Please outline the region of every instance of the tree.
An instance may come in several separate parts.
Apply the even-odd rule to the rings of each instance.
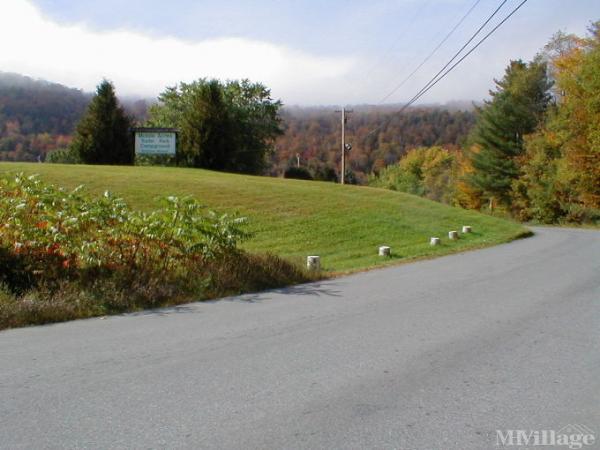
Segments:
[[[241,81],[229,81],[224,84],[223,89],[225,102],[228,106],[236,138],[236,144],[231,163],[235,171],[250,173],[262,173],[266,168],[268,155],[274,151],[275,139],[283,133],[279,112],[282,106],[281,101],[274,101],[271,97],[270,90],[260,83],[252,83],[246,79]]]
[[[281,121],[278,114],[282,102],[272,100],[269,89],[258,83],[252,83],[247,80],[222,83],[217,80],[200,79],[192,83],[181,83],[177,86],[166,89],[159,97],[159,103],[150,108],[149,125],[180,128],[180,151],[179,162],[189,166],[244,173],[261,173],[266,167],[267,157],[273,148],[275,138],[282,134]]]
[[[573,175],[570,181],[575,186],[576,198],[572,200],[585,208],[600,209],[600,20],[590,27],[590,37],[581,41],[581,45],[555,61],[558,68],[557,84],[564,94],[561,98],[556,116],[551,126],[564,138],[562,153],[566,163]]]
[[[233,121],[224,99],[223,93],[218,81],[213,80],[196,88],[186,103],[187,108],[179,121],[180,135],[180,147],[181,155],[178,162],[184,162],[187,166],[202,167],[217,170],[226,170],[231,169],[232,156],[236,149],[236,142],[233,129]]]
[[[547,133],[547,129],[543,129],[526,137],[525,154],[520,158],[521,166],[521,172],[519,178],[513,182],[512,193],[513,202],[512,209],[516,218],[522,221],[533,221],[545,223],[554,223],[566,214],[561,199],[569,196],[559,181],[559,175],[562,171],[560,163],[560,144]]]
[[[468,209],[480,210],[482,207],[482,198],[483,194],[480,189],[476,188],[468,181],[474,170],[469,156],[480,150],[477,146],[473,146],[467,151],[460,151],[456,152],[456,157],[453,171],[455,182],[455,186],[452,204]]]
[[[558,33],[546,47],[546,55],[556,82],[556,107],[550,109],[546,122],[542,128],[526,140],[526,151],[521,160],[521,177],[512,185],[518,213],[521,219],[554,222],[561,220],[578,222],[599,220],[600,216],[600,21],[590,27],[590,37],[584,38]]]
[[[377,177],[371,178],[370,182],[371,186],[381,187],[426,197],[432,200],[448,203],[452,202],[455,186],[455,155],[442,147],[435,146],[430,148],[424,147],[412,149],[396,164],[383,169]]]
[[[524,136],[534,131],[542,121],[551,98],[549,91],[551,84],[547,76],[546,65],[539,57],[528,64],[521,61],[511,61],[502,80],[496,82],[496,91],[490,91],[491,99],[479,110],[476,125],[471,135],[471,141],[479,150],[470,154],[473,171],[468,177],[468,181],[475,189],[479,189],[492,201],[496,199],[506,206],[510,205],[510,195],[512,182],[519,176],[519,170],[516,159],[523,153],[523,142]]]
[[[77,126],[71,149],[86,164],[134,164],[134,152],[131,131],[132,122],[119,104],[115,94],[114,87],[109,81],[103,80],[97,88],[96,94],[89,105],[85,114]]]

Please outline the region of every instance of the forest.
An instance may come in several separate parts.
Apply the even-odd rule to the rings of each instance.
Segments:
[[[415,147],[438,145],[451,150],[458,149],[465,140],[475,121],[474,111],[451,110],[436,106],[410,108],[403,115],[395,114],[395,107],[353,107],[354,112],[349,114],[346,125],[346,142],[351,143],[352,149],[348,155],[348,167],[357,183],[365,183],[369,174],[378,172],[386,166],[395,163],[410,149]],[[335,108],[290,108],[283,111],[284,134],[277,139],[275,151],[272,155],[270,175],[276,176],[282,173],[286,168],[298,164],[297,155],[300,155],[300,166],[309,168],[312,173],[322,172],[324,168],[331,168],[338,171],[341,157],[341,115],[335,112]]]

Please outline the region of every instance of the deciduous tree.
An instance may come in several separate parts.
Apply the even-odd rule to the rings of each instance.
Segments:
[[[149,125],[175,127],[180,129],[179,162],[189,166],[244,173],[261,173],[266,166],[268,154],[272,151],[275,138],[282,133],[278,112],[282,102],[272,100],[269,89],[258,83],[252,83],[246,80],[222,83],[217,80],[201,79],[192,83],[182,83],[178,86],[169,88],[159,96],[159,103],[150,108]]]

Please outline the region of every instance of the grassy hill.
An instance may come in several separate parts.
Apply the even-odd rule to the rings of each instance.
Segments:
[[[256,234],[244,247],[253,252],[270,252],[303,262],[307,255],[320,255],[325,270],[338,272],[362,269],[422,257],[445,254],[509,241],[525,234],[527,230],[519,224],[487,216],[474,212],[450,207],[407,194],[368,187],[346,186],[327,183],[227,174],[195,169],[144,167],[80,166],[21,163],[0,163],[0,172],[21,172],[39,174],[43,180],[69,188],[84,184],[92,192],[99,193],[108,190],[123,197],[132,207],[147,210],[156,207],[158,197],[169,195],[192,195],[210,208],[222,212],[237,212],[250,219],[250,228]],[[473,233],[453,242],[447,239],[448,230],[460,230],[462,225],[472,225]],[[377,256],[378,245],[390,245],[394,256],[388,260]],[[433,236],[442,237],[442,246],[429,247],[429,238]]]

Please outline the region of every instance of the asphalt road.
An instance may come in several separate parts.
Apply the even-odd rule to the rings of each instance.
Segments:
[[[0,332],[0,447],[10,449],[73,448],[178,448],[259,449],[307,448],[342,449],[496,449],[496,430],[525,429],[559,429],[571,423],[591,428],[600,442],[600,231],[537,228],[535,237],[492,248],[276,291],[146,313]]]

